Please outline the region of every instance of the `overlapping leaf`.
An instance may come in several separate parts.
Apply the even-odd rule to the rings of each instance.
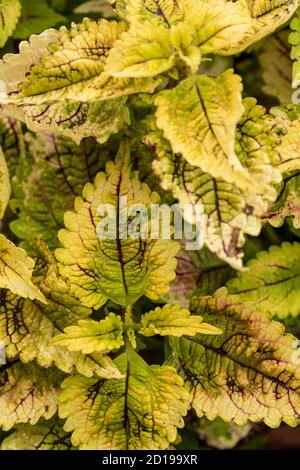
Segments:
[[[17,247],[3,235],[0,233],[0,288],[4,289],[8,289],[14,293],[25,298],[36,299],[45,304],[46,299],[39,289],[33,283],[31,279],[34,266],[34,261],[26,255],[25,251]]]
[[[10,429],[16,424],[25,423],[36,424],[41,417],[48,419],[54,415],[57,409],[57,402],[59,385],[62,378],[56,369],[43,370],[34,364],[25,365],[17,361],[0,367],[0,425],[5,432]]]
[[[241,163],[234,150],[234,140],[236,127],[243,114],[241,94],[242,87],[239,77],[228,70],[217,78],[201,75],[184,80],[172,90],[164,91],[156,98],[155,102],[157,106],[157,124],[171,144],[174,153],[181,153],[186,160],[192,165],[200,167],[202,171],[210,173],[215,178],[220,177],[230,183],[234,182],[238,187],[244,188],[259,189],[259,184],[252,178],[247,170]]]
[[[278,98],[280,104],[285,105],[291,102],[293,90],[292,89],[292,63],[290,57],[290,48],[288,42],[288,34],[286,31],[282,31],[277,35],[270,38],[265,42],[263,44],[263,52],[258,56],[262,68],[264,84],[263,90],[265,93]]]
[[[116,365],[124,375],[124,379],[100,381],[93,379],[86,379],[79,376],[69,377],[63,384],[63,390],[60,401],[59,413],[62,418],[68,418],[64,427],[67,432],[73,431],[72,440],[73,445],[79,445],[81,449],[126,450],[165,449],[176,439],[177,427],[181,428],[184,424],[182,417],[187,413],[187,394],[182,386],[182,382],[172,367],[164,366],[149,366],[136,354],[132,352],[129,360],[124,353],[115,360]]]
[[[259,234],[260,224],[257,218],[253,215],[254,207],[249,205],[238,188],[220,178],[216,178],[187,162],[178,154],[172,152],[167,142],[157,134],[149,137],[149,141],[156,144],[156,154],[158,158],[154,163],[154,169],[161,179],[163,188],[171,190],[182,206],[186,204],[202,204],[204,211],[204,226],[200,229],[204,230],[204,241],[209,249],[232,266],[239,269],[242,265],[242,249],[244,242],[244,233]]]
[[[171,338],[173,357],[170,362],[176,367],[190,394],[190,401],[199,416],[206,415],[211,421],[219,416],[226,421],[233,421],[240,425],[246,424],[248,420],[256,422],[263,421],[270,427],[278,427],[282,420],[292,426],[296,426],[299,420],[300,412],[299,374],[300,368],[300,359],[297,339],[291,335],[285,334],[283,324],[268,319],[266,315],[257,312],[253,307],[244,305],[226,295],[226,290],[221,290],[213,297],[195,298],[191,306],[192,312],[200,314],[205,319],[223,330],[224,334],[219,336],[204,336]]]
[[[21,11],[21,7],[20,0],[1,0],[0,5],[1,28],[0,29],[0,47],[4,46],[8,38],[13,32],[20,16]]]
[[[289,315],[297,316],[300,312],[299,300],[300,282],[300,244],[296,243],[291,244],[286,242],[281,247],[275,246],[271,247],[268,252],[260,252],[255,260],[251,260],[248,264],[248,269],[243,273],[239,273],[237,277],[228,281],[227,286],[230,294],[234,295],[241,303],[254,305],[257,310],[263,314],[267,314],[272,317],[276,315],[279,318],[284,318]]]
[[[24,151],[25,151],[23,135],[20,122],[15,119],[7,117],[1,116],[0,119],[0,143],[6,162],[9,172],[11,178],[15,175],[17,166],[18,166],[21,159],[24,158]]]
[[[198,251],[186,251],[184,241],[177,256],[176,278],[170,283],[170,291],[164,298],[166,302],[173,304],[179,304],[183,307],[188,308],[192,295],[204,295],[213,294],[217,289],[225,284],[227,280],[235,275],[235,271],[227,264],[221,261],[205,247]]]
[[[123,337],[123,327],[121,317],[114,314],[115,313],[111,313],[104,319],[99,321],[89,320],[79,320],[78,325],[70,326],[65,329],[63,334],[57,336],[52,340],[52,344],[56,344],[66,346],[71,351],[80,351],[85,354],[89,354],[95,352],[103,352],[118,349],[124,344]]]
[[[3,217],[9,201],[11,193],[11,189],[10,182],[9,173],[5,159],[1,147],[0,148],[0,221]]]
[[[292,21],[290,25],[292,32],[289,36],[289,41],[292,46],[291,55],[291,59],[294,61],[293,66],[292,74],[293,82],[293,87],[298,87],[300,83],[300,9],[295,17]]]
[[[141,321],[141,327],[138,331],[145,336],[152,336],[156,334],[162,335],[179,336],[188,335],[193,336],[199,333],[204,334],[222,334],[221,330],[203,321],[202,317],[198,315],[191,315],[189,310],[183,308],[179,305],[173,305],[167,304],[162,307],[158,307],[142,316]]]
[[[7,54],[0,63],[0,78],[2,82],[2,94],[3,112],[7,115],[23,120],[30,129],[61,132],[79,142],[83,138],[93,134],[101,143],[108,139],[109,135],[116,132],[129,121],[128,111],[125,105],[126,95],[142,91],[153,91],[158,83],[150,79],[141,80],[129,79],[112,79],[103,69],[107,54],[113,43],[124,30],[124,24],[113,21],[99,20],[98,22],[86,19],[82,24],[72,26],[70,30],[64,27],[57,31],[51,29],[45,31],[38,36],[31,36],[30,41],[20,43],[20,54]]]
[[[108,76],[103,70],[107,54],[114,42],[124,30],[124,24],[105,20],[93,21],[86,18],[81,24],[73,25],[69,31],[66,27],[61,27],[59,31],[51,30],[46,30],[38,36],[33,35],[29,42],[25,42],[20,45],[20,54],[16,55],[9,54],[4,57],[0,67],[0,78],[4,81],[6,96],[5,103],[36,105],[60,101],[89,102],[127,95],[134,92],[153,90],[156,84],[153,80],[115,80]],[[12,82],[10,82],[11,75],[16,72]]]
[[[34,426],[27,424],[21,424],[16,426],[14,432],[4,439],[1,444],[1,450],[69,450],[73,450],[70,438],[70,434],[65,432],[62,427],[63,422],[55,417],[49,420],[42,420]]]
[[[20,160],[20,167],[14,185],[14,199],[11,204],[13,209],[19,217],[11,223],[11,228],[18,237],[29,242],[39,234],[51,248],[57,247],[58,242],[57,237],[58,230],[63,227],[63,216],[65,212],[73,207],[75,197],[81,194],[83,188],[87,181],[92,182],[97,172],[105,168],[105,164],[109,158],[108,151],[100,146],[93,138],[84,139],[78,147],[70,138],[46,133],[40,133],[36,135],[27,134],[26,138],[27,146],[27,155]]]
[[[274,31],[289,20],[299,5],[299,0],[277,0],[273,1],[259,0],[253,2],[253,0],[239,0],[234,4],[240,9],[241,21],[244,21],[248,23],[245,33],[234,39],[231,44],[221,52],[228,54],[235,54],[240,52],[246,48]],[[233,3],[230,1],[226,3]]]
[[[98,173],[94,184],[87,183],[83,191],[83,197],[75,200],[75,212],[66,212],[65,217],[66,230],[59,231],[59,238],[64,248],[56,249],[56,257],[60,264],[61,275],[70,282],[71,290],[85,306],[98,308],[109,299],[124,306],[131,304],[144,294],[153,299],[168,291],[168,284],[175,276],[177,243],[171,240],[166,240],[150,238],[148,218],[142,219],[138,225],[140,229],[132,237],[130,222],[127,218],[126,205],[130,211],[133,205],[142,205],[149,212],[152,203],[159,203],[159,195],[151,192],[147,185],[140,183],[136,172],[130,172],[128,147],[124,144],[120,149],[116,163],[108,162],[105,173]],[[100,236],[96,233],[100,231]]]
[[[272,226],[277,227],[281,226],[284,222],[285,218],[290,217],[292,218],[293,225],[296,229],[300,229],[300,177],[299,179],[300,172],[296,171],[291,174],[286,175],[282,183],[279,187],[277,199],[270,209],[263,215],[263,219],[269,221]]]

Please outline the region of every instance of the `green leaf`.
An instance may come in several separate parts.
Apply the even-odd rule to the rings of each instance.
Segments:
[[[25,149],[23,135],[21,125],[17,120],[8,117],[0,116],[0,143],[6,162],[9,172],[11,178],[15,175],[20,159],[24,158]]]
[[[62,376],[54,369],[44,370],[32,363],[25,366],[17,361],[0,367],[0,407],[1,411],[0,418],[0,426],[5,431],[11,429],[15,424],[26,423],[34,425],[42,417],[49,419],[54,415],[57,409],[58,388]]]
[[[14,198],[10,205],[19,217],[10,224],[12,231],[21,239],[29,241],[40,235],[50,248],[58,247],[57,231],[63,227],[63,216],[66,211],[72,208],[76,197],[81,194],[84,186],[88,181],[92,182],[98,171],[103,170],[109,158],[108,150],[102,147],[92,138],[83,139],[78,147],[70,138],[41,132],[35,135],[27,134],[26,139],[27,154],[20,159],[20,166],[14,184]]]
[[[119,216],[122,198],[127,197],[127,206],[129,210],[135,204],[143,204],[149,212],[153,203],[159,203],[159,197],[157,193],[152,193],[146,184],[140,183],[136,172],[131,172],[129,165],[129,147],[125,144],[120,147],[116,163],[108,162],[105,173],[98,173],[94,184],[88,183],[83,190],[83,197],[75,199],[75,211],[65,213],[65,223],[66,229],[59,232],[59,239],[63,247],[56,250],[56,257],[59,262],[60,272],[63,278],[67,279],[71,286],[71,292],[75,294],[85,306],[99,308],[109,299],[120,305],[126,306],[132,304],[144,294],[153,300],[158,299],[160,295],[168,291],[168,284],[175,276],[176,261],[175,257],[178,247],[177,243],[171,240],[167,240],[150,238],[149,227],[145,221],[141,222],[140,235],[136,233],[136,238],[128,237],[129,222],[123,208],[121,210],[123,216]],[[110,214],[110,238],[105,237],[101,238],[97,235],[97,228],[100,223],[104,224],[108,223],[107,216],[99,215],[98,208],[103,208],[103,204],[109,204],[119,215],[115,217]]]
[[[32,273],[34,266],[34,261],[26,255],[25,251],[17,247],[3,235],[0,233],[0,288],[8,289],[12,291],[12,292],[25,298],[36,299],[45,304],[46,299],[39,289],[31,282]]]
[[[103,352],[118,349],[124,344],[123,337],[123,326],[121,317],[114,314],[114,313],[110,313],[105,319],[99,321],[89,320],[79,320],[78,325],[70,326],[64,329],[64,334],[56,336],[51,342],[53,344],[65,346],[67,347],[69,351],[80,351],[84,354],[90,354],[94,352]]]
[[[170,363],[176,367],[190,395],[191,404],[199,416],[205,415],[212,421],[218,416],[227,422],[231,421],[244,426],[248,420],[255,422],[263,421],[269,426],[275,428],[283,421],[292,426],[296,426],[299,420],[300,412],[299,376],[300,370],[298,340],[290,334],[284,334],[283,324],[271,320],[251,307],[243,304],[227,295],[227,290],[221,289],[212,297],[195,298],[191,305],[191,312],[201,314],[204,320],[208,320],[216,326],[223,330],[224,334],[219,336],[203,336],[175,338],[170,339],[173,353]]]
[[[0,47],[4,46],[7,40],[11,35],[15,28],[21,13],[21,5],[19,0],[0,0],[0,16],[1,20],[0,39]]]
[[[201,75],[186,79],[175,88],[171,90],[161,92],[155,100],[158,127],[164,131],[164,135],[170,142],[174,153],[181,153],[190,164],[201,168],[203,172],[209,173],[215,178],[220,177],[230,183],[234,182],[237,187],[248,189],[259,189],[259,184],[249,174],[246,168],[242,166],[234,150],[234,142],[236,127],[243,113],[241,94],[242,88],[240,78],[229,69],[217,78]]]
[[[236,135],[235,150],[242,164],[247,168],[253,179],[260,181],[261,185],[264,189],[262,192],[256,192],[251,188],[246,192],[245,197],[249,206],[252,206],[254,215],[261,216],[269,206],[277,197],[276,185],[281,182],[282,178],[281,171],[278,167],[277,144],[278,144],[277,135],[274,128],[275,127],[274,118],[267,114],[263,106],[258,105],[255,98],[245,98],[243,104],[245,109],[242,117],[238,124]]]
[[[187,395],[182,386],[182,382],[172,367],[149,366],[136,353],[132,352],[129,360],[124,353],[115,360],[117,366],[124,375],[124,379],[100,381],[93,379],[88,379],[78,376],[70,377],[64,381],[62,393],[60,399],[59,413],[62,418],[67,418],[65,427],[66,432],[73,431],[72,440],[73,445],[79,445],[80,449],[111,450],[127,450],[166,449],[177,437],[177,427],[183,427],[184,423],[182,417],[187,413]]]
[[[114,10],[107,0],[91,0],[80,4],[74,9],[74,13],[78,14],[95,13],[100,14],[98,15],[104,18],[110,17],[108,18],[114,17],[116,16]]]
[[[131,30],[122,34],[119,40],[115,42],[113,47],[109,54],[106,66],[106,71],[114,77],[151,77],[167,71],[177,65],[182,67],[185,65],[189,67],[193,73],[197,72],[199,66],[201,61],[201,55],[200,51],[193,43],[193,36],[189,27],[182,24],[177,25],[170,31],[158,25],[154,29],[152,24],[146,25],[137,25]]]
[[[54,364],[64,372],[69,373],[75,370],[88,377],[94,374],[104,378],[120,377],[120,373],[116,368],[110,358],[101,354],[96,354],[84,356],[78,352],[70,352],[65,348],[51,342],[52,338],[63,332],[67,326],[76,324],[80,320],[91,314],[91,310],[79,305],[78,299],[69,293],[69,288],[57,275],[55,265],[50,253],[39,251],[39,256],[34,273],[34,279],[48,300],[46,305],[35,303],[26,298],[25,300],[14,294],[2,291],[1,295],[3,301],[0,307],[0,337],[6,348],[6,356],[11,359],[19,356],[22,361],[26,363],[35,359],[41,367],[48,367]]]
[[[11,187],[10,182],[9,173],[2,149],[0,148],[0,195],[1,193],[0,200],[0,220],[2,219],[4,215],[10,199],[11,193]]]
[[[290,24],[290,27],[292,31],[288,38],[289,42],[292,46],[291,55],[291,59],[294,61],[293,66],[292,74],[293,84],[293,88],[298,87],[300,82],[300,9],[298,9],[294,18]]]
[[[285,176],[282,183],[278,189],[278,198],[269,210],[263,215],[263,219],[268,221],[272,226],[277,227],[281,226],[284,222],[285,218],[290,217],[292,218],[293,225],[296,229],[300,229],[300,172],[298,171]]]
[[[191,251],[184,248],[185,244],[183,240],[181,248],[177,256],[176,278],[170,284],[170,292],[164,296],[163,300],[172,304],[180,304],[183,308],[188,308],[191,299],[193,295],[204,295],[213,294],[217,289],[225,284],[227,280],[235,275],[235,271],[227,264],[221,261],[205,247],[198,251]]]
[[[163,336],[167,335],[174,336],[179,336],[188,335],[193,336],[199,333],[204,334],[222,334],[221,330],[207,323],[204,323],[202,317],[198,315],[191,315],[189,310],[183,308],[179,305],[173,305],[167,304],[162,307],[158,307],[142,316],[141,321],[141,327],[138,331],[145,336],[152,336],[158,334]]]
[[[14,30],[13,37],[16,39],[27,39],[31,34],[35,34],[39,33],[48,28],[54,26],[58,23],[66,22],[66,18],[56,12],[45,3],[44,4],[44,0],[21,0],[22,8],[21,16],[17,25],[16,29]]]
[[[300,284],[299,280],[300,276],[300,244],[284,242],[280,247],[276,246],[272,246],[268,252],[259,252],[256,259],[251,260],[248,264],[248,269],[242,273],[238,273],[237,277],[228,281],[227,286],[230,294],[244,304],[254,305],[257,311],[272,317],[276,315],[277,317],[282,319],[290,315],[296,316],[300,313],[299,298]]]
[[[152,80],[124,80],[114,79],[104,72],[106,57],[115,40],[121,35],[125,28],[125,24],[112,21],[102,20],[96,21],[85,19],[80,25],[73,24],[69,31],[64,25],[58,31],[51,29],[45,31],[38,36],[33,35],[28,42],[20,43],[20,54],[7,54],[0,63],[0,78],[3,82],[3,103],[17,105],[25,105],[25,116],[28,110],[26,107],[48,104],[57,105],[59,101],[66,106],[66,100],[74,104],[82,102],[92,102],[125,96],[131,93],[153,91],[158,83]]]
[[[291,102],[293,90],[292,89],[292,63],[290,59],[290,48],[288,42],[288,33],[284,30],[278,34],[267,39],[263,44],[262,51],[258,56],[260,64],[262,68],[262,73],[264,82],[263,91],[267,94],[278,98],[280,104],[285,105]]]
[[[63,422],[55,417],[49,420],[41,420],[35,425],[21,424],[16,426],[14,432],[4,439],[1,444],[1,450],[55,450],[73,450],[70,438],[70,434],[65,432],[63,429]]]
[[[204,238],[205,245],[220,258],[236,269],[241,269],[243,253],[242,248],[245,241],[244,234],[259,235],[261,224],[254,214],[254,205],[250,206],[238,188],[220,178],[214,178],[209,173],[205,173],[199,168],[190,164],[179,155],[172,152],[168,143],[156,133],[149,136],[147,141],[156,147],[155,151],[157,159],[153,164],[154,170],[161,180],[162,187],[167,190],[171,190],[174,196],[184,208],[184,204],[203,204],[204,218],[203,224]]]
[[[240,22],[245,24],[246,28],[235,35],[233,35],[232,41],[227,44],[227,46],[216,52],[230,55],[239,53],[252,44],[260,40],[274,31],[289,20],[299,5],[299,0],[274,0],[270,1],[262,0],[237,0],[234,4],[240,15]]]

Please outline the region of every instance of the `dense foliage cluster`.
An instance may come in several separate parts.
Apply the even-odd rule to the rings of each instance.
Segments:
[[[283,422],[296,427],[300,418],[300,351],[297,338],[300,328],[300,90],[300,0],[98,0],[89,2],[62,0],[0,0],[0,176],[0,339],[6,354],[0,365],[0,449],[165,449],[190,446],[184,440],[186,429],[217,447],[233,446],[250,432],[253,424],[261,422],[274,429]],[[159,236],[136,237],[122,238],[118,230],[115,238],[100,238],[96,228],[104,216],[97,208],[107,203],[119,210],[120,199],[126,195],[129,205],[142,204],[149,209],[153,203],[204,205],[204,247],[197,251],[187,251],[185,243]]]

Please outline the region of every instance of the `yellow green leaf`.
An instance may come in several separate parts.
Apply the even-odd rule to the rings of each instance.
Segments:
[[[196,297],[191,304],[191,312],[199,314],[224,331],[222,336],[211,336],[213,335],[176,338],[170,338],[173,354],[170,364],[175,366],[179,374],[183,379],[190,396],[190,401],[198,416],[205,416],[212,421],[218,417],[227,422],[232,421],[239,425],[244,425],[249,421],[258,422],[263,421],[269,426],[275,428],[283,421],[292,426],[297,426],[300,415],[300,374],[300,352],[297,339],[291,335],[284,333],[284,327],[281,323],[270,320],[267,316],[257,312],[255,308],[241,303],[227,294],[226,289],[221,289],[212,297]]]
[[[3,217],[6,209],[10,199],[11,191],[9,173],[2,149],[0,148],[0,221]]]
[[[272,246],[268,252],[259,252],[256,259],[250,260],[244,273],[238,273],[237,277],[228,281],[227,286],[230,294],[238,299],[241,303],[253,305],[258,311],[271,317],[276,316],[283,319],[289,315],[297,316],[300,312],[299,300],[300,284],[300,244],[296,243],[292,244],[285,242],[280,246]]]
[[[34,425],[42,417],[49,419],[54,415],[57,409],[58,389],[62,377],[55,368],[46,370],[39,367],[32,363],[26,366],[17,361],[0,366],[0,426],[5,431],[11,429],[15,424],[26,423]]]
[[[64,372],[71,373],[74,369],[83,375],[90,377],[95,374],[104,378],[120,377],[121,375],[110,358],[99,353],[84,356],[79,352],[70,352],[63,346],[52,344],[51,339],[64,331],[67,326],[76,324],[80,320],[91,314],[91,310],[79,304],[77,298],[69,293],[69,287],[57,276],[56,267],[51,254],[41,245],[39,249],[38,258],[33,275],[33,279],[43,293],[47,301],[46,305],[22,298],[10,292],[2,290],[1,295],[3,301],[0,307],[0,340],[4,343],[6,356],[10,359],[20,358],[22,362],[27,363],[35,359],[40,366],[48,368],[53,364]]]
[[[42,450],[73,450],[70,438],[70,434],[65,432],[63,429],[63,422],[55,417],[48,420],[41,419],[36,425],[24,424],[17,425],[12,433],[1,442],[1,450]]]
[[[250,175],[246,168],[242,166],[234,150],[234,142],[236,127],[243,113],[241,93],[242,87],[240,78],[229,70],[217,78],[201,75],[186,79],[173,89],[161,92],[157,97],[155,101],[157,108],[156,114],[158,127],[164,131],[164,135],[170,142],[174,153],[181,153],[186,160],[192,165],[200,167],[202,171],[210,173],[215,178],[220,177],[229,183],[233,182],[239,187],[255,190],[259,188],[259,184]]]
[[[62,385],[63,389],[60,399],[59,413],[62,418],[67,418],[64,428],[67,432],[73,431],[72,443],[84,450],[130,450],[165,449],[177,438],[177,427],[181,428],[184,424],[182,416],[186,416],[187,408],[187,395],[182,385],[182,381],[175,372],[174,368],[167,366],[148,366],[141,357],[132,351],[129,359],[124,353],[115,360],[116,365],[124,375],[124,379],[100,381],[96,379],[87,379],[80,376],[69,377]]]
[[[288,42],[288,35],[287,31],[282,31],[277,35],[269,38],[262,44],[262,51],[258,56],[260,64],[262,68],[262,74],[264,82],[263,91],[267,94],[278,98],[280,104],[285,105],[292,101],[292,63],[290,57],[290,48]]]
[[[207,323],[205,323],[200,315],[192,315],[188,310],[183,308],[179,305],[173,305],[167,304],[162,307],[158,307],[142,316],[141,321],[141,327],[138,331],[145,336],[152,336],[158,334],[163,336],[167,335],[174,336],[179,336],[188,335],[193,336],[199,333],[202,334],[222,334],[221,330]]]
[[[67,347],[69,351],[80,351],[84,354],[89,354],[95,352],[103,352],[118,349],[124,344],[123,337],[123,326],[121,317],[114,314],[114,313],[110,313],[105,319],[99,321],[91,320],[79,320],[78,325],[70,326],[66,327],[63,334],[57,336],[50,342],[53,344],[65,346]]]
[[[0,288],[10,289],[12,292],[21,296],[32,300],[36,299],[43,303],[46,303],[46,299],[39,289],[31,282],[32,273],[34,266],[34,261],[28,257],[23,249],[17,247],[3,235],[0,234]]]

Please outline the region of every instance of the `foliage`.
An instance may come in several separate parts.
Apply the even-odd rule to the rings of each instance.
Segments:
[[[275,429],[283,422],[296,427],[300,417],[300,355],[298,346],[300,301],[300,107],[297,100],[300,75],[300,1],[162,0],[79,1],[59,0],[1,0],[0,5],[0,48],[0,282],[0,345],[5,345],[6,363],[0,363],[0,444],[2,450],[135,449],[189,448],[200,438],[213,448],[233,448],[259,422]],[[152,212],[154,206],[168,207],[175,202],[185,217],[185,222],[193,226],[198,205],[203,205],[202,232],[205,246],[189,250],[187,240],[176,235],[176,212],[171,218],[170,236],[166,238],[158,213]],[[152,214],[151,225],[145,218],[144,210]],[[122,202],[135,210],[125,214]],[[99,227],[110,228],[105,238]],[[187,215],[184,210],[187,205],[193,210]]]

